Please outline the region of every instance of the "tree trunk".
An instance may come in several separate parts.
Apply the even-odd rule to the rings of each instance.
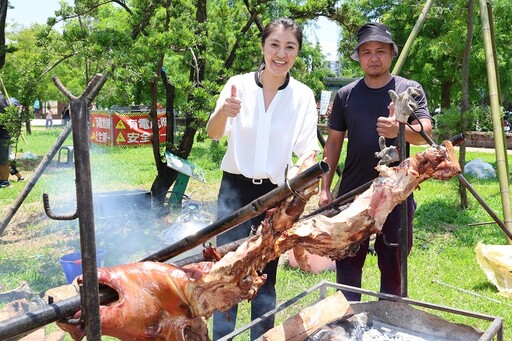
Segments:
[[[462,66],[462,83],[461,85],[462,89],[461,112],[461,132],[465,133],[467,130],[467,123],[466,112],[470,109],[469,96],[469,61],[471,53],[474,25],[473,21],[474,11],[474,0],[469,0],[468,3],[467,26],[467,34]],[[465,186],[459,182],[460,205],[463,209],[467,209],[469,207],[467,191]],[[459,153],[459,163],[462,169],[465,164],[466,144],[464,143],[460,146]]]
[[[6,19],[8,7],[8,1],[6,0],[0,0],[0,69],[4,67],[6,57],[5,34],[5,29]]]
[[[175,148],[174,133],[174,126],[175,122],[174,111],[175,87],[169,83],[166,72],[162,69],[162,65],[160,62],[157,67],[157,74],[161,76],[167,94],[166,113],[168,127],[166,138],[166,149],[175,155],[184,159],[187,159],[191,151],[197,130],[195,127],[200,126],[200,121],[195,117],[193,113],[185,113],[185,130],[182,138],[177,148]],[[168,167],[160,154],[160,146],[157,133],[154,127],[153,136],[153,148],[157,172],[157,176],[154,181],[151,188],[153,199],[153,203],[158,206],[163,206],[168,190],[178,177],[178,172]],[[203,45],[198,45],[195,51],[191,50],[191,56],[195,59],[190,68],[190,78],[195,87],[201,87],[205,77],[205,64],[204,55],[207,48]],[[205,23],[207,19],[206,0],[198,0],[196,10],[196,19],[199,24]],[[153,125],[155,128],[156,122],[156,81],[151,85],[152,99],[154,96],[152,112],[154,111]],[[189,100],[194,101],[193,94],[190,94]],[[198,25],[199,31],[203,25]]]
[[[158,76],[160,76],[164,84],[166,91],[166,97],[167,101],[166,108],[166,115],[168,128],[166,134],[167,145],[166,149],[174,153],[174,116],[173,103],[175,95],[175,87],[170,84],[166,74],[162,68],[161,61],[157,66],[157,70],[155,78],[150,87],[153,105],[152,104],[151,114],[153,125],[153,134],[152,141],[154,158],[157,171],[157,175],[152,185],[151,190],[153,201],[153,205],[157,207],[163,207],[168,191],[176,179],[178,174],[176,170],[169,168],[160,153],[160,147],[158,127],[158,121],[156,108],[156,104],[158,80]]]
[[[451,91],[453,84],[453,82],[443,81],[441,85],[441,108],[449,108],[451,103],[450,98],[451,100]]]
[[[174,151],[174,123],[175,125],[174,109],[175,87],[169,81],[163,65],[164,54],[161,54],[156,67],[154,78],[150,85],[150,89],[152,101],[151,112],[152,124],[152,139],[153,153],[155,164],[157,171],[157,175],[152,185],[151,190],[153,201],[153,205],[157,207],[163,207],[169,189],[176,179],[178,174],[176,170],[169,168],[160,153],[160,148],[157,107],[158,85],[159,77],[162,81],[165,89],[166,97],[166,118],[167,122],[166,139],[166,150]],[[170,19],[170,14],[167,9],[166,16],[165,25],[168,30]]]

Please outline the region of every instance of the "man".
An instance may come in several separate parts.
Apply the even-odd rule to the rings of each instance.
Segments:
[[[10,186],[11,184],[9,180],[10,172],[10,161],[9,154],[10,136],[9,132],[4,125],[0,124],[0,188],[4,188]],[[5,108],[10,105],[4,95],[0,92],[0,116],[5,112]]]
[[[347,153],[338,195],[340,196],[376,178],[378,174],[375,168],[379,160],[375,158],[375,153],[380,151],[378,140],[380,136],[386,137],[386,146],[397,145],[399,124],[394,117],[393,106],[388,91],[393,89],[398,95],[410,87],[418,88],[420,95],[415,98],[419,107],[407,122],[417,131],[423,129],[427,134],[431,135],[431,120],[422,87],[417,82],[390,74],[390,67],[393,59],[398,53],[397,45],[393,41],[390,31],[385,25],[378,23],[367,23],[358,30],[358,43],[351,55],[352,59],[359,62],[365,76],[341,88],[336,94],[328,124],[330,130],[325,144],[324,155],[330,167],[330,172],[323,177],[319,201],[321,207],[334,200],[330,189],[345,137],[348,137]],[[398,205],[389,215],[380,234],[376,237],[375,248],[378,258],[378,264],[381,274],[380,292],[401,295],[400,226],[400,210]],[[336,261],[337,283],[361,287],[362,271],[369,245],[369,239],[365,239],[354,257],[347,257]],[[408,227],[409,231],[408,250],[412,247],[412,222],[415,209],[415,204],[412,195],[408,199]],[[407,155],[410,144],[425,144],[423,138],[406,125]],[[360,295],[352,292],[343,292],[349,301],[360,301]]]
[[[69,104],[63,109],[62,116],[62,126],[65,127],[69,124],[70,120],[70,106]]]

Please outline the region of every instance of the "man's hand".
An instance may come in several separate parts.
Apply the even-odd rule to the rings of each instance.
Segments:
[[[333,201],[333,197],[331,192],[329,191],[331,190],[323,189],[322,189],[319,194],[319,207],[322,207],[332,202]]]
[[[397,138],[399,129],[399,124],[395,117],[394,110],[394,103],[392,102],[389,107],[389,117],[379,117],[377,121],[377,129],[378,135],[387,138]]]

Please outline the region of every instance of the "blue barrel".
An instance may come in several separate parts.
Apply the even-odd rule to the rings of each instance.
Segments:
[[[65,255],[60,258],[60,262],[68,284],[71,284],[76,277],[82,274],[82,269],[81,252],[73,252]],[[97,259],[96,259],[98,267],[103,267],[104,263],[104,259],[106,255],[106,251],[101,249],[97,249]]]

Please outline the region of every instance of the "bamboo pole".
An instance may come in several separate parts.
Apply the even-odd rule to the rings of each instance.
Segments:
[[[487,8],[489,20],[491,39],[492,44],[493,56],[494,60],[497,61],[498,59],[496,44],[494,24],[494,19],[493,15],[492,4],[487,3]],[[498,101],[501,109],[502,105],[502,92],[500,84],[499,67],[498,63],[496,62],[494,64],[496,75],[497,83],[497,87]],[[506,174],[509,174],[508,159],[508,155],[506,151],[504,154],[505,162],[506,167],[507,165],[507,170]],[[505,151],[507,149],[506,144],[506,137],[503,133],[503,142]],[[504,122],[500,119],[502,124]]]
[[[504,132],[503,125],[500,113],[500,103],[498,91],[498,85],[495,61],[493,50],[491,27],[487,4],[487,0],[479,0],[485,53],[488,78],[490,104],[492,117],[494,138],[498,173],[504,218],[504,221],[508,231],[512,231],[512,219],[510,205],[509,179],[506,161],[506,149],[504,145]],[[509,237],[507,240],[508,244],[512,244],[512,240]]]
[[[427,0],[417,20],[415,25],[412,30],[398,58],[394,68],[391,74],[397,75],[399,74],[404,63],[408,55],[410,49],[415,39],[423,24],[432,5],[434,0]]]

